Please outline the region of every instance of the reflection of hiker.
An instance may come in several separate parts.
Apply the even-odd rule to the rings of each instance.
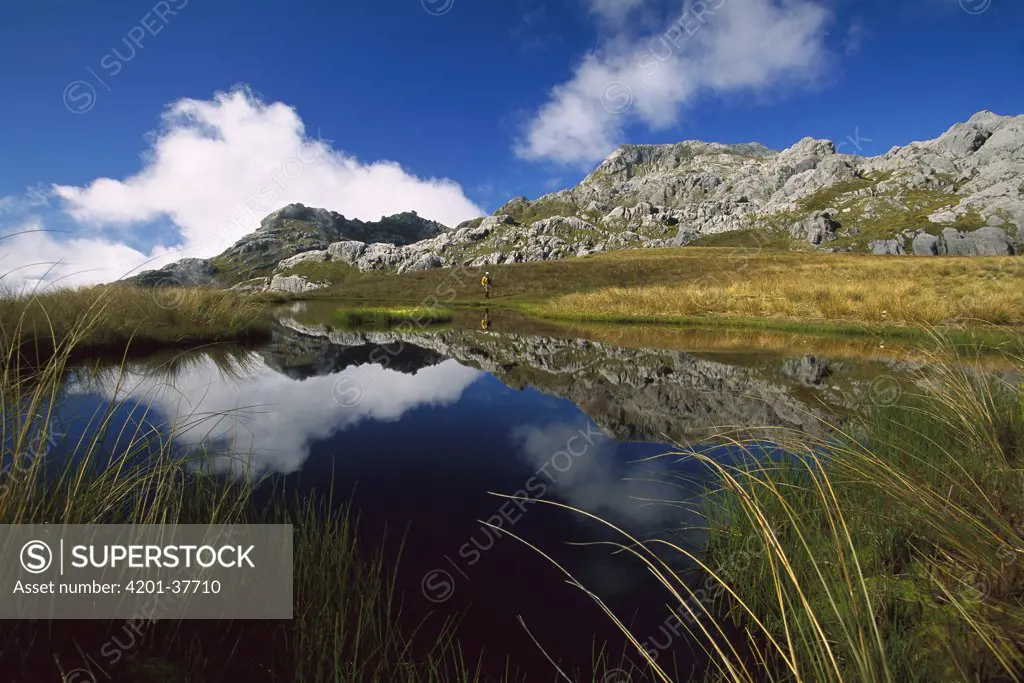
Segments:
[[[485,312],[482,320],[481,321],[481,328],[485,331],[489,331],[491,326],[491,321],[490,316],[489,309],[485,309]]]
[[[490,294],[492,285],[492,281],[489,272],[486,272],[481,280],[481,284],[484,289],[485,298],[490,298]]]

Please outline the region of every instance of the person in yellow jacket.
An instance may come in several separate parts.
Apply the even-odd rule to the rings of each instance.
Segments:
[[[490,297],[492,282],[489,271],[486,272],[481,280],[481,284],[484,290],[485,299],[489,299]]]

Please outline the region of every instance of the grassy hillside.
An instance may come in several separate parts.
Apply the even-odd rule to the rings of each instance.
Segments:
[[[622,251],[575,259],[489,267],[495,285],[491,300],[484,300],[479,282],[483,269],[442,269],[402,275],[363,273],[328,263],[311,265],[318,279],[337,283],[332,288],[307,296],[339,299],[349,306],[397,304],[422,306],[487,305],[496,308],[516,308],[544,316],[576,320],[632,322],[679,322],[693,318],[714,321],[765,319],[771,324],[849,323],[882,326],[919,325],[1023,325],[1024,311],[1017,302],[1024,278],[1024,260],[1017,258],[919,258],[761,251],[754,249],[687,247],[683,248]]]

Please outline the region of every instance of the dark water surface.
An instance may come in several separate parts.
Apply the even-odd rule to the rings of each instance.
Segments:
[[[124,372],[77,373],[69,382],[57,414],[69,443],[89,428],[90,415],[119,400],[117,422],[155,427],[174,437],[181,451],[221,452],[214,465],[228,476],[272,475],[295,489],[333,493],[335,500],[353,502],[363,543],[395,557],[404,538],[398,576],[404,615],[412,624],[458,618],[460,640],[470,660],[483,651],[488,668],[499,672],[506,663],[548,681],[556,673],[542,649],[566,671],[588,671],[596,649],[607,642],[616,663],[625,641],[596,603],[549,561],[514,537],[485,525],[501,527],[549,554],[607,606],[684,679],[701,665],[682,637],[665,626],[670,598],[638,561],[608,545],[573,545],[625,539],[585,515],[545,505],[508,501],[494,493],[561,503],[603,518],[640,539],[661,538],[695,550],[703,543],[697,506],[706,475],[693,461],[668,454],[689,443],[727,460],[737,454],[712,436],[725,427],[765,440],[779,427],[823,435],[822,421],[836,421],[885,395],[885,380],[902,366],[884,358],[859,360],[870,340],[829,358],[802,352],[799,338],[786,341],[787,350],[746,349],[722,332],[667,339],[662,331],[643,336],[537,328],[495,315],[487,329],[461,322],[439,330],[343,331],[318,323],[316,312],[299,307],[287,313],[271,344],[250,351],[217,349],[133,364]],[[687,568],[679,554],[667,554],[674,567]]]

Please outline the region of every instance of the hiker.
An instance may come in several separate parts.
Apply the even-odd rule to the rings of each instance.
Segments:
[[[489,271],[486,272],[481,280],[481,284],[484,289],[485,298],[489,300],[492,284],[492,283]]]
[[[489,331],[491,326],[491,321],[489,309],[485,309],[484,315],[481,321],[481,327],[484,332]]]

